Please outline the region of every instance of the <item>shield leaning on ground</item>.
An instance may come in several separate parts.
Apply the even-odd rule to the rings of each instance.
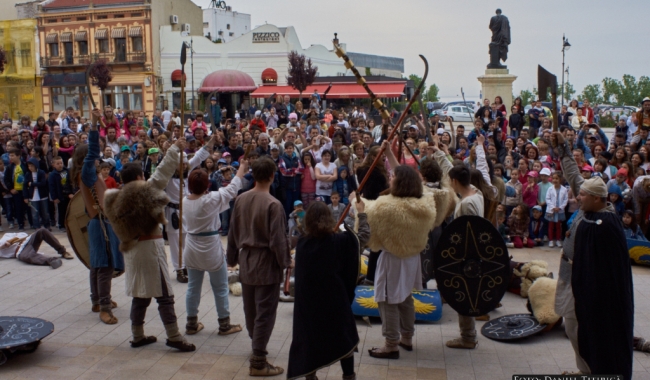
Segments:
[[[478,316],[486,314],[496,308],[507,290],[511,276],[510,260],[505,242],[498,231],[488,220],[478,216],[463,216],[457,218],[444,229],[435,249],[434,258],[435,277],[438,289],[451,308],[460,314],[466,316]]]
[[[77,192],[73,197],[70,202],[67,209],[65,223],[66,233],[72,248],[78,258],[86,267],[90,269],[89,237],[87,229],[87,225],[90,220],[89,216],[85,213],[85,205],[82,197],[81,192]],[[124,271],[115,271],[113,277],[119,277]]]

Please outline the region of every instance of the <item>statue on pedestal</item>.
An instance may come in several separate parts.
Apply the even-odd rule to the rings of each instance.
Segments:
[[[489,46],[490,62],[487,66],[488,69],[506,69],[508,66],[500,64],[500,60],[507,61],[508,46],[511,42],[510,33],[510,26],[508,18],[502,14],[501,8],[496,10],[496,15],[491,18],[489,28],[492,32],[491,42]]]

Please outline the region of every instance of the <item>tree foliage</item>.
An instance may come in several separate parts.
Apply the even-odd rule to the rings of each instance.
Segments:
[[[288,55],[289,64],[287,81],[289,85],[300,93],[300,98],[309,85],[313,84],[318,71],[318,67],[312,65],[312,61],[303,55],[297,53],[297,51],[291,51]]]
[[[599,84],[592,84],[588,85],[583,89],[582,94],[578,95],[578,100],[583,101],[587,99],[594,104],[603,103],[604,100],[601,92],[601,88]]]
[[[621,80],[607,77],[602,80],[602,84],[595,84],[587,85],[583,90],[582,94],[578,96],[579,100],[589,99],[593,103],[602,103],[620,106],[626,105],[631,106],[639,106],[643,98],[650,95],[650,78],[646,76],[642,76],[637,80],[634,76],[626,74]]]
[[[534,88],[532,93],[530,90],[522,90],[519,95],[519,96],[522,100],[522,104],[524,107],[530,104],[537,96],[537,90],[538,89]]]
[[[434,83],[428,89],[423,97],[425,100],[435,102],[439,100],[438,94],[439,90],[438,86]]]

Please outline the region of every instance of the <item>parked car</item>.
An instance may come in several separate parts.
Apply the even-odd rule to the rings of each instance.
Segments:
[[[474,118],[473,116],[474,114],[473,109],[463,105],[454,105],[450,106],[446,106],[442,109],[442,113],[440,116],[441,121],[447,121],[449,118],[452,121],[457,121],[472,122]]]
[[[434,111],[442,109],[445,105],[445,103],[443,102],[433,102],[433,107],[432,111]],[[426,104],[427,104],[425,101],[424,105],[426,108]]]
[[[473,110],[475,102],[469,100],[465,101],[460,100],[462,101],[453,101],[445,103],[443,107],[442,108],[444,109],[446,107],[461,105],[459,106],[465,106]]]

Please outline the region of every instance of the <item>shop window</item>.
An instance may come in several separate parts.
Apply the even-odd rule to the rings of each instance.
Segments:
[[[88,100],[85,86],[81,86],[79,87],[54,87],[50,88],[50,92],[52,101],[52,108],[53,112],[59,112],[64,110],[68,107],[72,107],[77,110],[81,108],[87,108]]]
[[[88,42],[86,41],[78,41],[78,46],[79,54],[80,56],[84,56],[88,55]]]
[[[21,45],[20,55],[21,57],[21,63],[22,67],[32,67],[31,45],[31,43],[29,42],[22,42]]]
[[[143,44],[143,38],[141,37],[132,37],[132,50],[135,52],[140,52],[144,51]]]
[[[109,40],[107,39],[100,39],[102,40],[97,40],[98,44],[99,53],[108,53],[110,52],[109,47]]]
[[[51,43],[50,45],[49,43],[50,56],[53,57],[59,57],[59,47],[58,43]]]

